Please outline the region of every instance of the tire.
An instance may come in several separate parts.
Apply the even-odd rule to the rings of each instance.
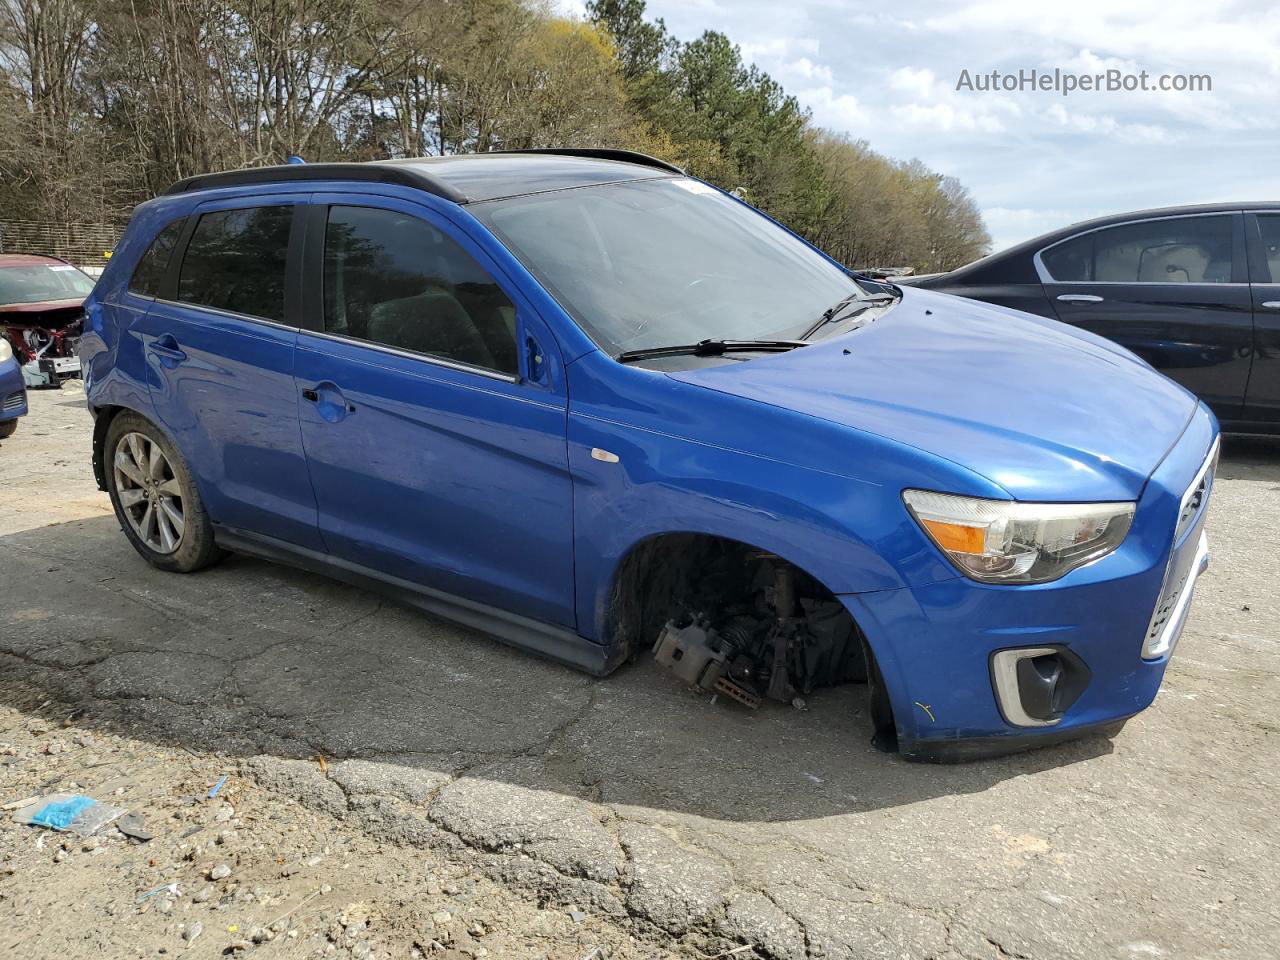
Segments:
[[[18,425],[18,417],[14,419],[0,422],[0,440],[5,440],[12,436],[16,430]]]
[[[131,411],[117,415],[108,427],[103,453],[108,492],[119,524],[136,551],[152,566],[170,572],[191,573],[215,563],[226,554],[215,544],[212,526],[187,463],[162,431],[145,418]]]

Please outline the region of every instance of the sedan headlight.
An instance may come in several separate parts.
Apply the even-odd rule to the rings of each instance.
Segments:
[[[1117,549],[1127,534],[1136,508],[1134,503],[1024,503],[976,498],[909,489],[902,493],[908,508],[934,543],[969,577],[987,583],[1036,583],[1054,580]]]
[[[12,358],[13,354],[12,346],[4,336],[0,334],[0,362],[4,362]]]

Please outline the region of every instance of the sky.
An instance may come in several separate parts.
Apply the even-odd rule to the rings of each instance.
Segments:
[[[940,173],[956,176],[969,188],[984,216],[996,250],[1067,224],[1104,214],[1177,204],[1245,200],[1280,200],[1280,2],[1205,0],[1075,0],[1069,3],[1002,0],[927,2],[920,0],[648,0],[649,17],[662,17],[673,35],[688,41],[708,29],[723,31],[754,62],[811,110],[815,123],[861,140],[894,159],[918,158]],[[1114,70],[1125,76],[1147,71],[1153,86],[1164,75],[1207,75],[1211,78],[1211,91],[1088,91],[956,89],[966,76],[975,89],[992,70],[1011,75],[1033,70],[1092,76]],[[562,10],[581,11],[577,0],[562,0]]]

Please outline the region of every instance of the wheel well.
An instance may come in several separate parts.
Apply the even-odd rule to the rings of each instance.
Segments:
[[[810,614],[827,621],[821,632],[828,637],[841,637],[849,650],[828,651],[812,661],[812,670],[803,680],[804,690],[850,682],[867,682],[876,744],[888,750],[897,745],[891,707],[874,653],[853,617],[822,582],[794,563],[753,545],[725,537],[696,533],[679,532],[654,536],[635,545],[620,562],[610,592],[604,633],[634,657],[654,646],[667,624],[699,619],[708,624],[744,615],[770,619],[779,615],[771,605],[775,594],[770,584],[780,567],[788,570],[798,605],[795,610],[801,620]]]
[[[105,458],[105,444],[107,432],[113,419],[126,408],[118,406],[106,405],[92,409],[95,418],[92,445],[92,464],[94,474],[99,490],[107,491],[107,482]]]

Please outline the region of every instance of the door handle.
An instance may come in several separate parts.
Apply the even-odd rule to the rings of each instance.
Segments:
[[[1095,303],[1103,302],[1104,298],[1100,296],[1089,294],[1062,294],[1057,297],[1057,300],[1064,302]]]
[[[1280,310],[1280,301],[1265,301],[1260,304],[1261,307],[1265,309]]]
[[[340,389],[333,382],[325,381],[312,388],[305,388],[300,392],[303,399],[315,405],[321,418],[331,423],[339,422],[348,415],[356,412],[356,406],[348,402]]]
[[[187,359],[186,353],[180,349],[176,340],[171,334],[165,334],[148,344],[148,351],[163,360],[170,361],[174,364],[181,363]]]

